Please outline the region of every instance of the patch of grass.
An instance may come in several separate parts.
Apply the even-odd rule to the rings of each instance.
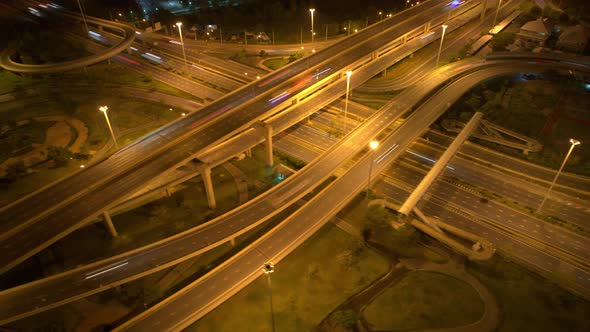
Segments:
[[[275,323],[277,331],[309,331],[315,326],[330,312],[347,298],[367,285],[388,269],[388,262],[378,255],[362,246],[357,250],[359,244],[351,236],[329,223],[298,248],[275,267],[276,272],[272,274],[272,287]],[[265,274],[230,299],[191,326],[185,331],[270,331],[268,287]]]
[[[8,93],[13,92],[16,86],[28,85],[31,80],[27,78],[22,77],[13,73],[2,69],[0,72],[0,94]]]
[[[281,58],[274,58],[268,59],[263,62],[263,64],[269,68],[276,70],[288,64],[289,62],[288,58],[284,57],[279,57]]]
[[[497,299],[503,312],[501,324],[498,330],[502,332],[515,331],[590,331],[590,302],[570,293],[553,283],[496,254],[491,260],[483,262],[474,262],[470,261],[466,264],[469,272],[474,275],[489,289],[493,292]]]
[[[478,320],[483,314],[484,306],[477,292],[468,284],[455,278],[435,272],[410,272],[398,283],[377,297],[366,309],[363,314],[373,329],[378,330],[394,330],[444,328],[460,326],[468,324]]]

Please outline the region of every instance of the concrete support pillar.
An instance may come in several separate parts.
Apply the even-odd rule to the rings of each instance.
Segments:
[[[200,168],[201,177],[202,177],[205,187],[208,202],[209,208],[214,209],[216,208],[216,204],[213,186],[212,184],[211,173],[211,168],[207,165],[202,165]]]
[[[250,148],[246,150],[245,153],[247,157],[252,157],[252,151]]]
[[[412,211],[424,194],[430,187],[439,174],[443,172],[448,163],[462,145],[464,141],[468,139],[472,132],[478,128],[479,121],[483,114],[484,113],[476,112],[455,139],[434,165],[399,209],[400,213],[407,215]]]
[[[168,186],[165,190],[166,196],[169,197],[170,197],[172,193],[171,192],[170,188]]]
[[[104,30],[102,25],[98,25],[98,30],[99,32],[103,32],[103,30]]]
[[[371,53],[371,58],[373,61],[377,59],[378,57],[378,53],[379,52],[375,51]]]
[[[230,241],[230,245],[233,247],[235,247],[235,238],[231,238]]]
[[[112,237],[116,237],[119,235],[118,234],[108,211],[104,211],[103,213],[104,223]]]
[[[430,21],[428,22],[424,25],[424,34],[428,33],[430,30],[431,26],[431,22]]]
[[[402,45],[405,45],[407,41],[407,35],[403,35],[405,36],[402,36]]]
[[[268,124],[264,124],[265,133],[266,151],[266,162],[267,166],[271,167],[274,165],[273,156],[273,151],[272,140],[273,130],[272,126]]]

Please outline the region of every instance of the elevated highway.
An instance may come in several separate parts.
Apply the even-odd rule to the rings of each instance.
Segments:
[[[209,147],[218,144],[287,106],[299,102],[302,95],[306,96],[330,80],[338,79],[342,72],[354,65],[379,59],[379,54],[373,53],[399,36],[406,38],[408,29],[418,35],[426,22],[434,26],[456,13],[457,8],[449,7],[445,1],[431,0],[363,30],[339,43],[307,57],[244,87],[196,112],[190,114],[148,135],[76,173],[1,209],[0,214],[0,246],[4,254],[0,259],[0,272],[5,271],[80,227],[97,219],[103,212],[116,205],[153,178],[188,161]],[[289,92],[284,100],[276,100],[277,96]],[[324,73],[313,80],[308,79],[317,73]],[[467,8],[468,2],[458,8]]]
[[[305,205],[268,233],[235,256],[179,292],[116,329],[117,331],[128,330],[141,331],[150,326],[156,326],[160,329],[177,331],[188,326],[244,287],[263,273],[261,267],[268,262],[277,263],[318,229],[333,216],[357,194],[365,189],[368,169],[372,163],[376,173],[380,172],[403,151],[405,146],[417,137],[446,110],[446,104],[454,101],[480,81],[492,77],[525,70],[550,69],[547,65],[512,63],[508,62],[500,63],[461,63],[444,70],[438,70],[416,87],[402,93],[403,100],[419,100],[450,77],[455,76],[455,80],[449,83],[423,104],[396,130],[384,140],[375,157],[370,153],[356,163],[342,176],[337,179]],[[369,139],[376,136],[379,132],[393,123],[381,118],[385,126],[362,126],[353,134],[366,139],[356,144],[366,144]],[[396,105],[396,106],[410,110],[412,105]],[[302,170],[316,167],[313,163]],[[386,116],[386,112],[374,116]],[[588,271],[580,270],[587,275]],[[365,134],[357,133],[364,130]]]
[[[6,70],[14,72],[30,74],[46,74],[62,72],[85,67],[97,63],[104,61],[113,57],[129,48],[136,36],[135,29],[129,25],[93,17],[86,16],[86,22],[110,29],[121,33],[123,38],[120,43],[113,46],[101,53],[74,60],[64,62],[35,65],[31,64],[26,64],[15,62],[12,58],[17,51],[13,49],[6,49],[0,56],[0,67]],[[64,10],[59,10],[59,14],[69,19],[76,20],[80,20],[80,16]]]
[[[329,153],[303,170],[302,175],[294,177],[242,207],[206,224],[173,237],[139,249],[71,271],[12,289],[0,292],[0,303],[12,304],[7,307],[0,307],[6,314],[1,322],[5,322],[83,297],[173,265],[229,240],[262,222],[274,214],[277,209],[295,201],[332,173],[342,164],[355,149],[362,149],[366,143],[365,139],[358,141],[357,134],[351,134]],[[428,82],[424,82],[421,86],[422,91],[413,89],[401,95],[389,104],[379,115],[367,121],[359,131],[371,128],[363,137],[373,137],[393,120],[392,112],[407,111],[433,88],[453,75],[472,71],[474,67],[488,68],[491,72],[479,71],[479,79],[494,75],[523,70],[539,70],[538,64],[514,64],[499,61],[495,63],[458,63],[445,70],[438,70]],[[448,87],[449,102],[459,97],[462,90],[453,90]],[[428,127],[430,117],[416,116],[423,129]],[[37,294],[43,298],[47,306],[39,307],[39,298],[27,297],[27,294]],[[113,270],[106,271],[112,267],[124,261],[125,265]],[[412,133],[418,135],[424,130],[412,127]],[[106,272],[95,278],[85,277],[102,271]],[[430,116],[435,116],[433,122],[440,114],[440,110]],[[375,123],[383,124],[373,128]]]

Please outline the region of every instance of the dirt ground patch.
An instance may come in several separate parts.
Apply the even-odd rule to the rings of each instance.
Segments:
[[[86,141],[88,137],[88,129],[84,123],[78,119],[72,117],[60,116],[47,116],[34,118],[35,121],[42,122],[56,122],[52,126],[47,129],[45,133],[45,141],[41,144],[34,144],[33,146],[35,149],[18,157],[13,157],[6,160],[0,164],[0,176],[4,175],[6,167],[11,164],[22,160],[27,165],[31,165],[43,161],[45,158],[48,146],[54,146],[67,147],[70,143],[72,139],[71,127],[76,131],[77,135],[74,141],[68,148],[73,152],[79,152],[81,147]]]

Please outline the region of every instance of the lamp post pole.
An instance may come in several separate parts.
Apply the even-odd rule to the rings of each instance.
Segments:
[[[442,33],[441,39],[439,47],[439,50],[437,56],[436,63],[435,67],[438,67],[441,53],[442,49],[443,42],[446,29],[448,26],[443,24],[442,27],[443,28]]]
[[[492,29],[495,27],[499,11],[499,10],[501,6],[502,0],[499,0],[498,3],[495,14],[493,24]]]
[[[176,24],[178,28],[180,37],[181,44],[183,55],[185,67],[185,71],[187,71],[188,73],[188,68],[186,55],[185,50],[182,33],[181,26],[182,26],[182,22],[177,22]]]
[[[270,305],[271,321],[271,330],[274,332],[275,330],[274,312],[272,294],[272,289],[271,278],[270,274],[274,272],[274,265],[271,263],[267,263],[265,264],[264,265],[263,270],[267,277],[268,286],[269,292]]]
[[[350,79],[352,72],[353,71],[347,71],[346,73],[347,77],[346,90],[345,103],[344,112],[343,131],[345,135],[346,133],[347,113],[348,107],[349,93],[350,83]]]
[[[581,144],[581,142],[575,139],[570,139],[571,146],[570,147],[561,165],[552,182],[541,203],[536,212],[538,213],[541,212],[542,208],[550,194],[555,184],[565,165],[567,161],[575,146]]]
[[[371,182],[372,168],[374,163],[374,159],[373,156],[374,152],[378,147],[380,142],[373,140],[369,143],[370,150],[371,148],[370,161],[368,177],[367,192],[366,196],[367,200],[369,199],[369,195]]]
[[[81,13],[86,30],[88,36],[89,30],[85,17],[85,15],[84,13],[81,5],[80,0],[77,0],[78,5]]]
[[[118,144],[115,136],[111,125],[109,119],[107,112],[108,108],[108,106],[103,106],[99,107],[99,110],[103,112],[104,115],[110,132],[115,145],[115,148],[118,149]]]
[[[315,9],[311,8],[313,9],[309,9],[309,10],[311,14],[311,42],[313,45],[314,41],[314,15]]]

